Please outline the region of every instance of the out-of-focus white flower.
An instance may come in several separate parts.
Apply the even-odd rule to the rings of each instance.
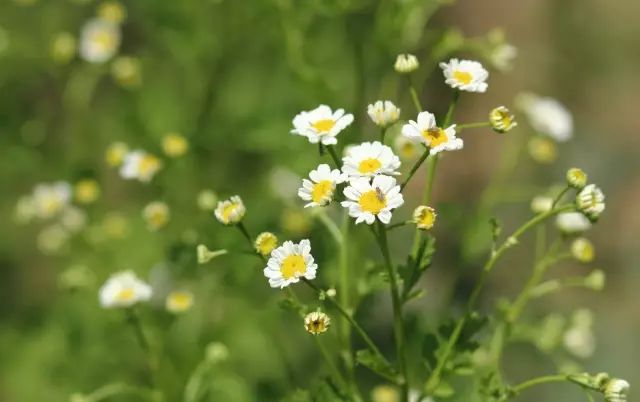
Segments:
[[[110,277],[101,288],[99,292],[100,305],[104,308],[117,308],[130,307],[140,302],[148,301],[152,295],[152,288],[146,283],[138,278],[134,272],[130,271],[125,271],[114,274]]]
[[[217,206],[214,212],[214,214],[218,221],[226,225],[229,225],[239,223],[243,218],[246,212],[246,209],[241,198],[236,195],[231,197],[227,200],[219,201]]]
[[[411,120],[402,127],[402,135],[417,143],[422,143],[430,148],[430,154],[434,155],[442,151],[458,150],[463,148],[463,140],[456,137],[455,124],[449,127],[444,129],[437,126],[435,116],[429,112],[425,111],[418,114],[417,121]]]
[[[197,198],[197,204],[200,209],[204,211],[213,211],[216,207],[218,199],[217,194],[213,191],[208,189],[204,189],[199,192]]]
[[[298,196],[302,199],[309,202],[304,207],[323,206],[331,202],[336,185],[342,183],[347,179],[347,175],[342,173],[337,169],[331,170],[330,166],[326,164],[321,164],[314,170],[309,173],[309,179],[303,179],[302,186],[298,190]]]
[[[115,142],[110,144],[105,153],[105,159],[107,164],[113,167],[117,167],[121,165],[129,151],[128,147],[125,143],[121,142]]]
[[[428,230],[432,228],[435,223],[437,215],[435,211],[432,207],[422,205],[418,207],[414,210],[413,217],[413,221],[416,225],[418,229],[424,230]]]
[[[76,39],[73,35],[67,32],[61,32],[54,37],[51,44],[51,56],[53,60],[57,63],[61,64],[65,64],[72,60],[76,54],[76,50],[77,46]]]
[[[548,97],[541,97],[534,94],[526,93],[518,96],[516,100],[517,104],[524,112],[532,127],[540,134],[546,135],[559,142],[564,142],[569,140],[573,134],[573,119],[571,113],[559,102],[555,99]]]
[[[415,142],[411,140],[403,135],[397,135],[394,141],[394,148],[395,152],[401,159],[405,160],[409,160],[415,158],[419,155],[419,152],[424,152],[424,150],[420,150]]]
[[[193,306],[194,298],[193,293],[186,291],[172,291],[167,297],[165,301],[165,307],[168,312],[176,314],[182,313],[187,311]]]
[[[567,212],[558,214],[556,221],[556,227],[562,232],[566,234],[579,234],[584,232],[591,228],[591,223],[582,213],[576,212]]]
[[[46,254],[57,254],[63,248],[70,236],[69,232],[60,225],[58,224],[54,224],[41,230],[37,237],[37,245],[40,251]]]
[[[91,63],[104,63],[111,59],[117,52],[120,46],[121,36],[120,28],[118,25],[103,19],[91,19],[83,26],[80,38],[80,46],[79,51],[82,58]]]
[[[120,175],[125,179],[134,179],[143,182],[149,182],[162,167],[162,163],[158,157],[141,150],[136,150],[125,154],[120,171]]]
[[[486,82],[489,76],[488,72],[478,61],[460,60],[453,58],[447,63],[442,62],[438,63],[444,74],[446,84],[455,89],[470,92],[485,92],[488,86]]]
[[[402,194],[400,192],[400,186],[396,185],[396,179],[389,176],[375,176],[371,182],[369,178],[358,178],[351,181],[349,186],[345,188],[343,192],[347,199],[340,204],[344,207],[347,208],[350,216],[356,219],[356,224],[364,222],[370,225],[374,223],[376,218],[386,225],[390,222],[392,215],[391,211],[403,205],[404,201]]]
[[[92,179],[82,179],[75,183],[74,188],[74,196],[77,202],[83,204],[90,204],[96,201],[100,195],[100,188],[96,180]]]
[[[398,170],[401,164],[400,160],[393,152],[391,148],[377,141],[373,142],[365,142],[350,149],[349,154],[343,158],[343,164],[342,171],[351,178],[356,177],[371,177],[377,175],[399,175]]]
[[[597,220],[605,208],[605,197],[602,191],[594,184],[589,184],[582,189],[576,198],[576,204],[579,210],[591,220],[592,222]]]
[[[551,210],[553,205],[553,198],[546,196],[537,196],[532,199],[531,205],[531,209],[534,213],[538,214],[547,212]]]
[[[353,114],[345,114],[344,109],[338,109],[334,112],[331,108],[325,105],[321,105],[310,111],[304,111],[295,116],[293,120],[294,128],[291,133],[306,137],[312,143],[321,143],[325,145],[332,145],[337,143],[336,137],[341,131],[352,123],[354,119]]]
[[[21,196],[16,203],[14,215],[17,223],[24,224],[30,222],[34,218],[36,214],[35,205],[32,196]]]
[[[396,122],[399,118],[400,113],[400,109],[394,105],[391,101],[385,101],[379,100],[374,103],[368,105],[367,112],[372,121],[378,126],[382,127],[386,127]]]
[[[317,335],[326,331],[329,327],[331,322],[330,317],[326,314],[317,310],[316,312],[312,312],[306,315],[304,319],[304,324],[306,331],[314,335]]]
[[[166,203],[159,201],[155,201],[146,205],[143,211],[143,218],[145,219],[148,229],[152,231],[156,231],[160,229],[166,225],[169,221],[170,215],[170,211],[168,206]]]
[[[134,88],[139,86],[142,80],[140,61],[138,58],[129,56],[122,56],[115,58],[111,66],[111,73],[116,83],[125,88]]]
[[[514,46],[510,44],[506,43],[502,43],[492,49],[490,56],[490,60],[493,65],[499,70],[504,72],[509,71],[513,68],[513,63],[516,58],[518,54],[518,49]]]
[[[557,154],[558,152],[556,142],[546,137],[538,136],[534,136],[529,140],[528,145],[528,150],[529,154],[533,160],[539,163],[544,164],[550,164],[554,162],[557,158]]]
[[[183,155],[187,152],[189,148],[189,144],[185,137],[178,133],[168,133],[163,139],[162,144],[163,150],[166,155],[170,157],[175,158]]]
[[[622,379],[612,378],[606,384],[603,391],[605,402],[626,402],[628,393],[629,393],[630,385],[627,381]]]
[[[499,106],[491,111],[489,115],[489,119],[493,130],[499,133],[505,133],[517,126],[517,122],[515,120],[515,116],[504,106]]]
[[[565,332],[563,338],[563,342],[565,349],[575,356],[583,359],[591,357],[595,349],[595,337],[591,328],[592,327],[581,325],[574,325]]]
[[[125,7],[120,2],[116,1],[105,1],[100,4],[97,11],[97,15],[103,20],[105,20],[115,24],[120,24],[124,22],[127,16],[127,11]]]
[[[402,74],[407,74],[412,72],[418,69],[419,65],[418,60],[415,55],[411,54],[399,54],[396,59],[394,66],[395,71]]]
[[[570,248],[572,256],[577,260],[584,263],[588,263],[594,260],[595,254],[595,249],[592,243],[588,239],[584,238],[576,238],[571,244]]]
[[[313,256],[311,254],[311,246],[309,240],[305,239],[296,244],[291,241],[285,241],[283,245],[273,250],[267,264],[263,271],[264,275],[269,279],[269,285],[273,288],[283,288],[293,283],[299,282],[301,277],[312,281],[316,276],[317,264],[315,264]]]
[[[60,219],[60,223],[65,229],[71,233],[77,233],[85,227],[87,223],[87,215],[85,211],[72,205],[66,207],[62,213]]]
[[[42,219],[48,219],[62,212],[70,203],[72,195],[72,189],[69,183],[60,181],[59,182],[38,184],[34,189],[31,198],[36,216]]]

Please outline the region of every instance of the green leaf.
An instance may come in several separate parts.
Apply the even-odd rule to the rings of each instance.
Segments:
[[[388,362],[377,355],[373,353],[370,350],[366,349],[364,350],[360,350],[356,352],[356,362],[366,367],[380,375],[395,382],[395,380],[398,374],[392,366]]]
[[[427,235],[421,242],[415,257],[410,255],[407,259],[406,264],[399,266],[398,269],[399,274],[403,282],[403,292],[402,296],[404,303],[411,299],[410,295],[413,295],[412,290],[420,279],[422,275],[431,265],[433,256],[435,252],[435,238],[431,235]]]

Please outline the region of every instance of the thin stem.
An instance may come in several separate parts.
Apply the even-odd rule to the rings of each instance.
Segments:
[[[349,249],[347,243],[349,235],[350,220],[346,208],[343,212],[343,220],[340,232],[339,257],[339,268],[340,288],[339,297],[341,304],[347,309],[351,309],[351,271],[349,265]],[[355,367],[351,339],[351,328],[348,321],[343,317],[340,325],[343,349],[343,356],[350,384],[353,389],[359,392],[355,377]]]
[[[484,266],[481,275],[474,288],[467,304],[466,313],[458,322],[448,341],[444,351],[440,356],[436,366],[427,381],[426,390],[428,394],[432,394],[439,384],[442,371],[452,352],[466,322],[468,316],[473,310],[490,272],[504,252],[508,249],[517,244],[518,238],[530,229],[534,227],[548,218],[562,212],[568,211],[574,209],[573,205],[566,205],[541,214],[536,215],[513,232],[490,257]]]
[[[266,264],[267,261],[265,256],[259,253],[255,248],[253,239],[251,235],[244,225],[243,222],[238,222],[236,225],[248,242],[253,252],[251,253],[257,256]]]
[[[391,231],[392,230],[412,223],[412,221],[402,221],[404,222],[400,222],[393,224],[389,225],[386,227],[387,231]]]
[[[560,202],[563,197],[571,188],[570,186],[567,186],[557,195],[552,204],[552,208],[554,207]]]
[[[313,335],[313,338],[325,361],[328,366],[331,373],[334,378],[338,383],[341,388],[345,389],[349,389],[344,378],[342,374],[334,362],[331,355],[329,353],[322,342],[320,340],[317,335]]]
[[[423,108],[421,102],[420,102],[418,94],[413,85],[410,74],[407,76],[409,83],[409,88],[411,99],[416,110],[418,114],[419,113],[423,111]]]
[[[157,385],[156,376],[157,364],[157,360],[153,352],[143,329],[142,324],[137,313],[134,308],[126,308],[126,318],[133,330],[137,341],[147,358],[147,362],[149,371],[149,375],[150,383],[154,389]]]
[[[329,218],[324,209],[318,209],[315,213],[315,215],[320,221],[331,235],[335,242],[338,247],[342,247],[343,241],[343,236],[340,230],[333,220]]]
[[[403,191],[406,186],[419,168],[427,158],[430,154],[430,150],[427,148],[417,161],[415,162],[410,171],[407,177],[403,183],[401,185],[400,190]]]
[[[133,386],[123,383],[114,383],[103,386],[86,396],[82,400],[89,402],[98,402],[116,395],[128,394],[141,396],[150,399],[148,400],[153,400],[153,391],[148,389]]]
[[[491,122],[485,121],[487,122],[483,122],[469,123],[456,125],[456,132],[459,133],[463,130],[465,129],[478,128],[485,127],[489,127],[491,126]]]
[[[337,153],[334,146],[333,145],[329,145],[325,147],[327,148],[329,154],[333,160],[335,164],[338,169],[342,166],[342,162]]]
[[[407,401],[409,387],[407,375],[407,366],[405,352],[404,320],[402,313],[402,305],[400,297],[399,285],[397,281],[397,274],[394,266],[391,260],[386,232],[384,224],[378,221],[378,225],[377,238],[385,263],[390,282],[390,286],[394,315],[394,331],[396,342],[396,351],[399,369],[400,374],[402,378],[401,388],[402,392],[402,402]]]
[[[527,389],[537,385],[555,382],[559,382],[568,381],[567,375],[563,374],[556,375],[551,375],[534,378],[523,382],[513,387],[512,390],[516,395],[523,391]]]
[[[385,143],[385,139],[387,130],[387,127],[386,126],[382,126],[380,130],[380,141],[383,145]]]

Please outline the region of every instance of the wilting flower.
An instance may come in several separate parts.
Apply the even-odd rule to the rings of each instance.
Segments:
[[[76,50],[77,46],[76,39],[73,35],[67,32],[61,32],[55,36],[52,42],[51,47],[51,56],[54,61],[61,64],[65,64],[72,60],[76,54]]]
[[[595,253],[595,249],[592,243],[588,239],[584,238],[576,238],[572,243],[570,249],[573,257],[577,260],[584,263],[589,263],[594,259]]]
[[[58,214],[68,206],[71,200],[72,193],[71,186],[65,182],[59,181],[52,183],[44,183],[36,185],[32,193],[31,199],[33,210],[36,216],[42,219],[48,219]]]
[[[197,258],[198,264],[203,264],[207,263],[214,258],[229,253],[224,249],[214,251],[210,251],[205,244],[199,244],[196,249],[197,254]]]
[[[588,178],[587,174],[582,170],[578,168],[572,168],[567,171],[566,178],[568,185],[572,187],[577,189],[581,189],[586,186]]]
[[[553,98],[547,97],[542,97],[532,94],[521,94],[518,99],[519,106],[525,113],[532,127],[540,134],[546,135],[559,142],[564,142],[570,139],[573,134],[573,119],[571,114],[563,105]]]
[[[449,127],[444,129],[437,126],[435,116],[427,111],[418,114],[417,121],[410,120],[408,124],[405,124],[402,128],[402,135],[417,143],[422,143],[430,148],[430,154],[433,155],[445,150],[458,150],[463,148],[463,143],[462,139],[456,137],[455,124]]]
[[[140,60],[137,58],[129,56],[120,56],[114,60],[111,66],[111,73],[116,83],[125,88],[134,88],[140,85],[142,78],[141,73]]]
[[[388,224],[392,216],[392,210],[401,206],[404,202],[403,196],[400,192],[400,186],[396,185],[396,179],[389,176],[375,176],[371,183],[368,178],[358,178],[351,181],[349,186],[344,189],[344,194],[348,199],[340,204],[344,207],[348,209],[349,215],[356,219],[356,224],[363,222],[363,221],[370,225],[374,223],[376,216],[383,224]]]
[[[119,24],[123,23],[126,18],[127,14],[126,8],[118,1],[105,1],[99,5],[97,12],[98,16],[103,20],[108,21],[115,24]]]
[[[143,216],[147,224],[148,229],[154,231],[158,230],[165,226],[168,222],[170,217],[170,211],[168,206],[166,203],[158,201],[154,201],[145,206],[143,210]]]
[[[605,197],[602,191],[594,184],[589,184],[580,191],[576,198],[576,204],[579,210],[584,214],[592,221],[596,221],[605,208]]]
[[[419,206],[414,210],[413,215],[413,221],[416,225],[418,229],[424,230],[428,230],[432,228],[435,223],[437,215],[435,211],[432,207],[426,206]]]
[[[165,303],[165,307],[168,312],[176,314],[184,312],[188,310],[192,307],[194,301],[194,297],[192,293],[187,291],[172,291],[167,297]]]
[[[578,212],[568,212],[564,213],[561,213],[557,216],[556,221],[556,225],[558,229],[562,232],[566,234],[578,234],[583,232],[591,228],[591,222],[582,214]]]
[[[92,179],[82,179],[77,182],[74,187],[74,192],[75,198],[79,203],[84,204],[89,204],[95,202],[98,198],[100,194],[100,188],[96,180]]]
[[[447,63],[442,62],[438,64],[443,71],[446,80],[446,84],[453,88],[470,92],[485,92],[488,86],[487,81],[489,74],[480,63],[476,61],[464,60],[459,61],[458,59],[454,58]]]
[[[406,137],[402,135],[397,135],[394,141],[394,149],[401,159],[406,159],[404,160],[412,159],[418,156],[419,150],[417,144],[413,141]]]
[[[162,147],[165,154],[170,157],[178,157],[183,155],[187,152],[189,148],[189,144],[184,136],[177,133],[169,133],[163,138]]]
[[[379,100],[374,103],[368,105],[367,112],[373,122],[378,126],[382,127],[386,127],[394,123],[398,120],[400,113],[400,109],[394,105],[391,101],[385,101]]]
[[[268,255],[277,247],[278,243],[278,239],[273,233],[269,232],[261,232],[256,238],[254,245],[255,248],[258,253],[264,256]]]
[[[626,380],[615,378],[611,378],[604,387],[603,391],[605,402],[626,402],[628,393],[629,393],[630,385]]]
[[[115,142],[108,146],[105,154],[105,158],[108,164],[113,167],[118,167],[123,163],[124,159],[129,151],[128,147],[125,143],[121,142]]]
[[[117,52],[120,45],[121,37],[120,27],[118,25],[103,19],[92,19],[87,22],[82,29],[79,52],[81,57],[85,60],[92,63],[103,63],[111,59]]]
[[[126,179],[135,179],[144,182],[148,182],[152,179],[162,166],[160,159],[153,155],[141,150],[136,150],[130,152],[125,155],[120,171],[121,176]]]
[[[352,123],[354,118],[352,114],[345,114],[344,109],[338,109],[334,112],[331,108],[325,105],[321,105],[310,111],[304,111],[296,115],[293,121],[294,128],[291,133],[307,137],[311,143],[316,143],[320,142],[325,145],[331,145],[337,143],[336,137],[341,131]]]
[[[531,209],[535,214],[545,213],[551,210],[553,206],[553,202],[554,202],[553,198],[546,196],[537,196],[532,199],[531,205]]]
[[[386,175],[397,175],[401,163],[399,159],[393,152],[391,148],[377,141],[373,142],[365,142],[350,149],[349,153],[343,158],[343,172],[350,177],[369,177],[381,174]]]
[[[213,191],[208,189],[204,189],[199,192],[197,196],[197,204],[200,209],[204,211],[210,211],[215,210],[218,199],[217,194]]]
[[[152,288],[146,283],[138,278],[134,272],[130,271],[124,271],[111,276],[100,289],[99,294],[100,303],[103,308],[114,308],[131,307],[139,302],[148,301],[152,295]]]
[[[322,164],[308,174],[310,179],[303,179],[302,186],[298,190],[298,196],[305,201],[309,201],[304,207],[322,206],[331,202],[336,185],[346,180],[346,175],[341,173],[338,169],[331,170],[330,166],[326,164]]]
[[[219,201],[217,206],[214,212],[214,214],[218,221],[226,225],[235,224],[241,221],[246,213],[246,209],[241,198],[236,195],[231,197],[227,200]]]
[[[326,314],[320,311],[316,311],[308,314],[305,316],[304,321],[305,328],[310,334],[316,335],[325,332],[329,327],[331,322],[330,317]]]
[[[419,65],[418,60],[415,55],[411,54],[399,54],[396,59],[394,66],[395,71],[402,74],[407,74],[412,72],[418,69]]]
[[[500,106],[491,110],[489,117],[491,125],[494,131],[501,133],[505,133],[509,131],[513,128],[517,126],[517,122],[515,120],[515,116],[504,106]]]
[[[533,160],[539,163],[545,164],[549,164],[556,160],[557,156],[557,147],[555,142],[545,137],[535,136],[530,139],[528,143],[528,148],[529,154]]]
[[[281,246],[273,250],[269,259],[266,267],[263,272],[268,279],[269,283],[272,288],[283,288],[293,283],[299,282],[301,277],[310,280],[315,278],[317,267],[311,254],[311,246],[309,240],[305,239],[296,244],[291,241],[287,241]]]

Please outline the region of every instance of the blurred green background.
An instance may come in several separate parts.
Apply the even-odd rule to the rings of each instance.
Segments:
[[[423,64],[416,81],[425,85],[420,95],[428,110],[443,114],[451,98],[436,63],[451,56],[469,56],[490,66],[492,44],[504,41],[496,27],[519,52],[511,72],[492,70],[487,94],[463,96],[456,121],[482,121],[490,109],[501,104],[511,106],[518,92],[529,91],[558,98],[574,114],[574,139],[559,146],[558,160],[542,166],[523,156],[507,178],[517,191],[501,195],[492,210],[509,229],[526,216],[530,199],[552,184],[561,184],[567,167],[581,166],[607,194],[607,212],[589,235],[597,247],[596,265],[607,273],[607,285],[602,293],[575,289],[534,304],[527,314],[534,320],[554,310],[567,315],[581,306],[594,310],[597,345],[594,357],[580,363],[587,371],[607,371],[639,385],[640,316],[638,308],[640,214],[634,209],[640,202],[640,124],[634,113],[640,88],[640,2],[581,0],[380,0],[239,0],[123,1],[126,12],[119,55],[136,58],[140,76],[122,76],[111,62],[92,64],[53,46],[65,31],[77,39],[84,23],[95,16],[102,3],[90,0],[3,0],[0,6],[0,223],[0,401],[66,401],[74,393],[87,393],[112,382],[146,383],[144,357],[119,312],[100,309],[96,290],[111,273],[129,268],[151,281],[160,297],[141,313],[153,340],[167,357],[161,378],[169,401],[181,400],[183,386],[212,341],[225,344],[230,356],[211,373],[210,401],[278,401],[311,384],[322,363],[297,317],[277,306],[282,294],[269,288],[254,257],[233,254],[202,266],[195,261],[195,244],[236,250],[243,239],[196,206],[199,191],[212,188],[221,198],[240,193],[248,207],[247,222],[253,233],[270,229],[286,240],[310,236],[320,268],[335,265],[337,254],[328,235],[296,198],[297,179],[319,164],[316,148],[288,133],[293,115],[323,103],[355,113],[356,122],[339,137],[340,145],[376,138],[378,132],[366,116],[366,105],[378,99],[391,99],[402,108],[402,119],[415,117],[405,83],[393,72],[394,57],[401,52],[414,52]],[[484,129],[465,136],[465,150],[447,156],[439,168],[434,200],[442,211],[437,229],[438,249],[434,266],[423,283],[428,295],[410,306],[411,315],[424,327],[432,327],[462,304],[486,255],[485,243],[476,243],[474,209],[497,168],[501,150],[519,143],[531,133],[522,117],[521,127],[502,137]],[[56,250],[43,250],[38,240],[46,224],[16,224],[15,204],[38,183],[62,180],[74,183],[83,178],[94,178],[102,188],[99,201],[86,207],[87,226]],[[162,155],[162,138],[169,132],[181,132],[191,144],[186,156],[169,160],[151,184],[124,181],[104,160],[105,149],[116,140]],[[510,297],[521,287],[529,269],[530,247],[521,247],[495,270],[483,307],[490,309],[501,295]],[[393,350],[389,303],[384,293],[367,296],[358,314],[389,353]],[[555,370],[553,363],[529,346],[516,345],[508,350],[507,377],[514,382]],[[162,296],[179,286],[195,292],[194,309],[176,318],[164,312]],[[140,211],[153,200],[164,200],[171,208],[170,224],[158,232],[148,231]],[[584,398],[568,386],[553,386],[522,396],[521,400]],[[408,190],[405,218],[420,199],[422,172]],[[86,276],[71,291],[62,273],[79,271]],[[406,229],[392,242],[399,257],[412,232]],[[381,382],[364,369],[360,369],[365,389]],[[367,255],[369,235],[360,227],[355,236]],[[326,286],[336,283],[331,268],[319,276]],[[570,264],[560,269],[576,274],[587,272],[586,268]],[[364,258],[350,263],[364,275]]]

